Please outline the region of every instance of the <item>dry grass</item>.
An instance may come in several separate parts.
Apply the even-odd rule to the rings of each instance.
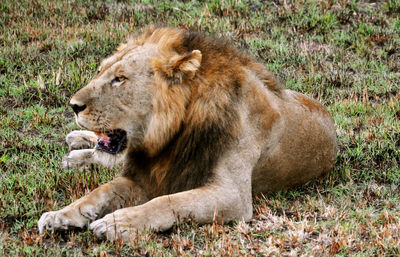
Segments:
[[[60,1],[47,0],[21,1],[4,0],[0,4],[0,170],[0,256],[64,256],[201,255],[330,256],[400,256],[400,187],[400,103],[400,3],[394,0],[382,1],[243,1],[237,0],[196,2],[184,1],[88,1],[82,0]],[[71,95],[86,84],[94,74],[100,60],[112,52],[120,42],[149,23],[159,23],[188,28],[192,27],[206,32],[232,38],[233,43],[256,56],[289,88],[303,92],[321,101],[329,110],[336,122],[340,148],[336,168],[331,174],[313,181],[303,186],[256,197],[254,201],[255,210],[253,220],[248,223],[198,225],[190,221],[183,223],[164,233],[147,232],[136,236],[129,245],[101,241],[94,238],[90,231],[75,231],[39,236],[36,223],[41,213],[62,207],[113,177],[119,171],[99,168],[83,171],[74,170],[62,171],[59,163],[68,150],[63,140],[67,133],[76,128],[67,104]]]

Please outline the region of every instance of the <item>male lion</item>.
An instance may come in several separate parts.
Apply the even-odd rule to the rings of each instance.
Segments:
[[[64,166],[79,166],[91,163],[110,165],[123,161],[124,169],[120,176],[60,210],[44,213],[38,222],[39,231],[67,229],[74,227],[84,227],[88,223],[96,236],[105,236],[111,240],[118,238],[129,240],[133,232],[146,228],[158,231],[168,230],[179,219],[190,217],[199,223],[210,223],[214,219],[228,221],[238,219],[249,220],[252,216],[252,194],[270,191],[305,182],[330,170],[335,162],[337,147],[335,128],[329,113],[317,102],[302,94],[289,90],[283,90],[263,66],[223,41],[180,29],[149,27],[141,36],[119,47],[115,53],[103,61],[95,78],[72,97],[71,102],[78,126],[91,131],[74,131],[66,139],[72,149],[97,143],[94,149],[73,150],[64,160]]]

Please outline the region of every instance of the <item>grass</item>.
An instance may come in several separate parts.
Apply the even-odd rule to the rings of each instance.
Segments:
[[[0,256],[57,256],[204,255],[329,256],[396,256],[400,255],[400,62],[400,5],[398,1],[312,1],[244,1],[238,0],[200,1],[97,1],[77,0],[63,1],[49,0],[21,1],[3,0],[0,6]],[[285,87],[300,91],[317,99],[327,107],[336,122],[340,150],[335,170],[326,176],[299,187],[254,197],[254,217],[250,223],[237,222],[223,225],[213,224],[201,226],[190,221],[183,223],[164,233],[148,232],[136,236],[131,244],[125,245],[98,240],[88,231],[63,232],[39,236],[36,223],[42,212],[61,208],[113,177],[119,170],[94,167],[89,170],[62,170],[59,163],[68,150],[64,142],[65,134],[76,128],[71,110],[67,106],[70,96],[92,78],[100,60],[111,53],[119,43],[149,23],[158,23],[187,28],[195,28],[229,38],[239,47],[245,48],[262,62],[281,80]]]

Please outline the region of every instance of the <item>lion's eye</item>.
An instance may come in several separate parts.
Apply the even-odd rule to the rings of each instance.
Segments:
[[[112,84],[124,81],[125,79],[126,81],[126,77],[120,76],[118,76],[114,78],[111,82],[111,84]]]

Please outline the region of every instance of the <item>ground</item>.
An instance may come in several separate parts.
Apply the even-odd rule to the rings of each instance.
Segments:
[[[383,1],[289,1],[243,1],[239,0],[201,1],[100,1],[78,0],[63,1],[39,0],[2,0],[0,6],[0,256],[55,256],[206,255],[325,256],[329,255],[350,256],[400,256],[400,67],[400,2],[395,0]],[[213,224],[201,226],[190,221],[183,223],[164,233],[145,233],[137,235],[130,244],[110,243],[96,239],[89,230],[38,235],[37,221],[43,212],[61,208],[113,177],[119,170],[95,167],[85,170],[62,170],[60,164],[62,158],[68,151],[64,138],[69,131],[77,129],[68,102],[73,93],[86,84],[94,75],[100,60],[112,53],[116,46],[130,35],[150,23],[198,29],[208,33],[231,38],[232,43],[248,51],[262,62],[276,75],[286,88],[297,90],[317,99],[326,106],[336,122],[339,144],[339,150],[336,167],[330,174],[312,181],[305,185],[254,197],[254,217],[249,223]]]

